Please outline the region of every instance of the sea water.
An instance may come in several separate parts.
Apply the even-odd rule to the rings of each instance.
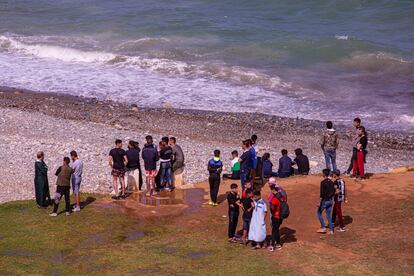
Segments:
[[[0,1],[0,85],[115,100],[152,107],[170,106],[182,108],[237,112],[256,112],[302,118],[348,122],[358,115],[371,128],[414,131],[414,1],[356,0],[277,1],[265,0],[248,1],[182,0],[148,1],[72,0]]]

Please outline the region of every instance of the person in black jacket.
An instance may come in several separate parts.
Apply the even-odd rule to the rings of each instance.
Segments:
[[[214,152],[214,156],[208,163],[209,178],[210,194],[210,198],[209,205],[216,206],[218,206],[217,199],[221,177],[221,176],[223,165],[222,161],[220,159],[220,150],[215,150]]]
[[[240,201],[240,197],[238,193],[238,188],[237,184],[234,183],[230,185],[231,190],[227,195],[227,199],[229,208],[228,213],[229,218],[228,233],[228,241],[231,242],[237,242],[235,234],[237,229],[239,214],[239,206],[241,205]]]
[[[324,178],[320,185],[320,203],[318,204],[317,215],[321,224],[321,228],[316,232],[321,233],[327,233],[324,220],[322,215],[323,210],[325,210],[325,214],[328,221],[329,229],[329,234],[333,234],[333,226],[331,214],[332,209],[333,205],[333,199],[335,192],[334,183],[329,177],[330,173],[330,169],[323,169],[323,176]]]
[[[296,156],[293,162],[293,164],[296,164],[298,168],[297,173],[300,175],[308,175],[310,170],[310,166],[308,157],[307,156],[303,154],[303,152],[301,148],[297,148],[296,150],[295,148],[295,154]]]
[[[146,139],[146,143],[142,151],[142,156],[144,163],[145,172],[146,178],[146,184],[147,196],[157,195],[156,191],[155,190],[155,178],[157,174],[157,162],[159,158],[158,156],[158,152],[156,147],[153,143],[153,139],[152,136],[147,136]]]
[[[356,147],[356,153],[355,158],[353,162],[353,176],[355,177],[358,171],[360,179],[365,179],[365,173],[364,166],[366,153],[366,149],[368,142],[368,140],[366,134],[365,128],[361,126],[358,131],[358,138],[356,142],[355,149]]]

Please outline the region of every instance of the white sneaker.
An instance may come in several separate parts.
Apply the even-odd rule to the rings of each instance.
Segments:
[[[49,216],[54,217],[58,216],[57,215],[57,213],[53,213],[55,212],[51,213],[50,212]]]
[[[81,208],[80,210],[80,206],[76,206],[71,210],[74,212],[80,212]]]
[[[70,216],[70,212],[66,212],[66,214],[65,212],[66,216]]]
[[[340,232],[346,232],[346,228],[338,228],[337,231]]]

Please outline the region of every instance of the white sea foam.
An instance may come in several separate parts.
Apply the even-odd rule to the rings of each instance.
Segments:
[[[347,35],[335,35],[335,38],[338,40],[348,40],[351,38]]]

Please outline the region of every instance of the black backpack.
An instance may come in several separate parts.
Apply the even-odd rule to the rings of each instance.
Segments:
[[[281,219],[287,219],[289,217],[290,211],[288,203],[286,199],[286,196],[284,196],[279,192],[278,194],[277,192],[276,199],[277,197],[280,203],[280,215]]]

